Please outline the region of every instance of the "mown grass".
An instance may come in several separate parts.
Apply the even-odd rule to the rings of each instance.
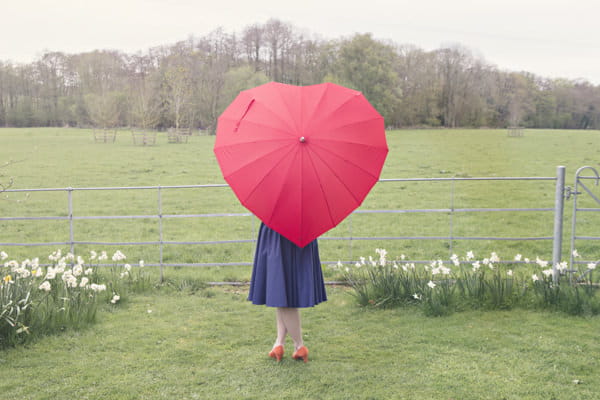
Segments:
[[[0,129],[0,160],[16,162],[0,169],[1,179],[14,178],[14,188],[151,186],[224,183],[212,151],[214,136],[192,137],[187,145],[168,144],[165,135],[159,135],[156,146],[134,147],[129,132],[121,131],[115,144],[95,144],[90,130],[46,128]],[[583,164],[599,167],[598,131],[569,131],[527,130],[523,138],[509,138],[504,130],[404,130],[387,132],[390,151],[381,178],[537,176],[554,176],[557,164],[567,166],[567,184],[572,186],[574,171]],[[374,248],[386,248],[392,258],[404,254],[414,259],[448,258],[452,252],[460,254],[472,249],[480,254],[495,251],[504,259],[510,259],[517,253],[551,259],[552,246],[549,241],[501,241],[391,240],[348,241],[326,240],[332,237],[447,236],[451,229],[454,236],[552,236],[553,222],[552,212],[511,213],[478,212],[474,213],[455,213],[355,214],[323,236],[320,244],[322,259],[327,261],[350,260],[372,253]],[[553,207],[555,185],[553,181],[504,182],[398,182],[377,184],[360,210],[427,208]],[[258,222],[252,217],[187,218],[163,219],[164,241],[187,241],[255,239]],[[78,191],[73,194],[74,215],[148,215],[157,213],[157,191]],[[162,189],[162,214],[246,213],[229,188]],[[157,219],[74,220],[75,239],[81,241],[155,241],[159,239]],[[252,261],[254,244],[165,245],[163,262],[174,263]],[[0,204],[0,216],[68,216],[66,192],[5,193]],[[69,241],[68,221],[1,221],[2,242]],[[148,265],[159,261],[158,245],[121,248],[132,260],[144,259]],[[55,250],[55,245],[30,248],[15,247],[7,250],[15,258],[43,257]],[[579,219],[578,234],[593,234],[600,219],[599,213],[582,213]],[[577,247],[584,258],[592,259],[600,249],[595,241],[580,241]],[[568,253],[571,202],[566,202],[564,253]],[[240,280],[249,279],[249,268],[227,268],[229,277]],[[77,245],[75,250],[79,255],[107,246]],[[219,268],[203,268],[200,273],[218,281]],[[583,195],[578,204],[582,207],[594,207],[594,201]]]
[[[330,301],[303,312],[305,340],[311,351],[309,364],[293,362],[288,353],[280,365],[265,356],[275,337],[273,310],[246,302],[247,287],[206,288],[205,281],[249,279],[249,267],[222,266],[210,268],[167,267],[165,284],[129,294],[119,305],[101,305],[96,324],[79,331],[70,330],[0,352],[0,397],[10,399],[202,399],[206,398],[373,399],[596,399],[600,384],[597,379],[600,319],[518,309],[508,311],[466,311],[439,318],[426,318],[417,307],[383,310],[357,307],[347,288],[328,288]],[[168,185],[223,182],[212,155],[212,137],[193,137],[188,145],[170,145],[160,136],[156,147],[134,147],[126,132],[112,145],[93,144],[90,131],[57,129],[0,129],[0,161],[18,161],[0,170],[0,179],[15,178],[14,188]],[[508,138],[502,130],[390,131],[390,153],[382,178],[476,176],[553,176],[557,165],[567,165],[567,182],[572,185],[573,172],[583,164],[598,166],[598,132],[527,131],[523,139]],[[553,207],[554,183],[484,183],[456,182],[454,207]],[[356,215],[325,236],[409,236],[446,234],[451,222],[447,214]],[[552,214],[477,213],[455,215],[452,222],[455,235],[552,235]],[[403,183],[378,184],[361,208],[444,208],[450,205],[452,183]],[[323,259],[354,259],[372,254],[375,247],[387,248],[391,259],[403,254],[416,258],[432,259],[449,256],[450,246],[445,241],[354,242],[320,241]],[[165,240],[254,238],[257,223],[250,217],[187,221],[178,219],[166,222]],[[141,214],[157,210],[154,194],[123,192],[75,192],[75,215]],[[227,188],[206,190],[165,190],[164,213],[245,212]],[[154,220],[76,222],[77,240],[157,240],[157,226]],[[0,201],[0,216],[67,215],[65,193],[10,194]],[[251,260],[253,244],[225,246],[169,246],[165,251],[166,262],[229,261]],[[69,238],[66,222],[1,222],[1,241],[51,241]],[[496,250],[504,260],[518,253],[550,259],[551,245],[547,242],[481,242],[453,243],[453,251],[461,255],[472,249],[480,256]],[[157,261],[157,246],[121,248],[131,263]],[[5,248],[11,258],[44,258],[56,248]],[[584,215],[579,232],[594,232],[598,226],[593,213]],[[595,242],[582,243],[578,250],[584,257],[599,258]],[[152,282],[158,282],[158,270],[148,268]],[[78,246],[76,252],[83,255],[92,247]],[[325,268],[326,277],[336,277],[334,270]]]
[[[153,293],[136,295],[120,306],[99,313],[97,325],[81,331],[71,331],[0,353],[0,392],[3,398],[36,399],[282,399],[596,399],[600,384],[597,380],[600,318],[571,317],[560,314],[515,310],[508,312],[487,312],[469,311],[442,318],[425,318],[420,311],[410,308],[391,310],[357,309],[346,288],[328,288],[330,301],[302,312],[306,344],[311,351],[309,364],[292,361],[288,350],[280,365],[266,356],[275,336],[273,309],[253,306],[246,301],[246,288],[209,288],[196,291],[166,287]]]

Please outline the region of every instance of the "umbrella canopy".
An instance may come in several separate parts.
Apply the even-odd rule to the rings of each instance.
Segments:
[[[272,82],[240,93],[219,117],[214,151],[224,177],[242,204],[271,228],[301,247],[337,225],[361,204],[372,187],[377,182],[388,151],[383,118],[370,104],[360,92],[330,83],[302,87]]]

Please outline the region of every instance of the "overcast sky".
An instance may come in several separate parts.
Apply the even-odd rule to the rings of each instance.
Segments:
[[[0,0],[0,61],[32,62],[46,50],[76,53],[100,49],[116,49],[129,53],[142,52],[154,46],[175,43],[192,35],[201,36],[220,26],[228,32],[241,32],[244,27],[276,18],[314,35],[329,39],[370,31],[376,39],[390,39],[399,44],[412,44],[429,51],[446,44],[460,43],[500,69],[518,71],[524,70],[546,77],[583,78],[600,86],[600,0],[364,0],[84,0]]]

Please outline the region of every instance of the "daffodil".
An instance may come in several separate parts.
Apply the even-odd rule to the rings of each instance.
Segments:
[[[594,270],[596,267],[597,263],[591,262],[592,263],[588,263],[587,266],[588,270]]]
[[[116,262],[121,261],[126,259],[126,256],[119,250],[118,250],[113,254],[112,259],[112,260]]]
[[[561,272],[562,272],[568,269],[568,264],[565,260],[557,265],[557,269]]]
[[[56,268],[50,267],[48,267],[47,272],[45,278],[47,280],[51,280],[55,278],[57,273],[56,270]]]
[[[96,284],[94,283],[90,285],[90,289],[95,292],[101,292],[106,290],[106,285],[104,284]]]
[[[500,259],[497,253],[496,252],[492,252],[490,256],[490,260],[492,263],[496,263],[500,261]]]
[[[50,282],[46,281],[43,282],[43,283],[39,285],[38,289],[48,292],[51,290],[51,286]]]
[[[453,264],[458,267],[460,264],[459,258],[456,254],[452,254],[451,258],[450,258]]]
[[[548,265],[548,261],[542,260],[538,257],[536,257],[536,262],[540,267],[544,268]]]

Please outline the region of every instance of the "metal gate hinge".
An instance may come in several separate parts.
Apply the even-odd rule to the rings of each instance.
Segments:
[[[572,196],[576,196],[582,193],[583,192],[578,192],[573,190],[571,187],[567,186],[564,191],[565,192],[564,197],[565,195],[565,199],[569,200],[571,197]]]

